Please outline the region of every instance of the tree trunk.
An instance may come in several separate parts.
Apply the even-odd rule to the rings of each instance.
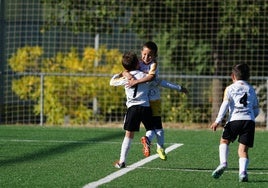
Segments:
[[[217,116],[220,106],[220,105],[222,101],[222,81],[219,79],[215,78],[214,80],[213,78],[212,85],[212,106],[211,121],[214,122]]]
[[[219,78],[214,78],[212,81],[212,106],[211,121],[214,122],[217,116],[222,100],[222,80]],[[220,74],[220,71],[218,53],[215,52],[213,55],[214,60],[215,76],[216,76]]]

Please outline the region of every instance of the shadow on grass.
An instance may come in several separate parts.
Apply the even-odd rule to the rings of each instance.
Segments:
[[[78,142],[73,142],[66,144],[62,144],[55,147],[53,147],[46,149],[42,149],[38,151],[36,151],[32,153],[27,154],[23,156],[13,158],[5,160],[1,160],[0,162],[0,166],[3,166],[12,165],[16,164],[33,160],[39,160],[50,156],[64,153],[69,152],[76,149],[77,148],[85,147],[89,147],[89,142],[102,142],[111,140],[111,139],[120,137],[124,136],[124,133],[120,132],[115,132],[117,133],[110,134],[103,137],[86,139],[77,141]]]
[[[189,168],[185,168],[181,167],[182,168],[160,168],[163,170],[169,170],[190,172],[211,172],[211,173],[216,169],[214,168],[200,168],[196,167],[198,168],[193,167]],[[250,174],[267,174],[268,172],[268,168],[248,168],[249,175]],[[226,172],[237,173],[239,172],[239,169],[237,168],[228,168],[227,167]],[[141,168],[143,168],[142,166]],[[144,168],[146,168],[145,166]]]
[[[249,180],[250,181],[246,183],[268,183],[268,180],[255,180],[250,178]]]

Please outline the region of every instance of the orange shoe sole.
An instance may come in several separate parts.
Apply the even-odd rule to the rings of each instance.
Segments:
[[[147,139],[144,135],[141,139],[141,143],[143,144],[143,153],[145,157],[149,157],[150,155],[150,148],[147,143]]]

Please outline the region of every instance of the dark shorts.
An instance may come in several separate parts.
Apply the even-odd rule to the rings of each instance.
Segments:
[[[250,120],[238,120],[236,121],[232,121],[227,123],[224,127],[223,133],[222,134],[222,138],[230,141],[233,142],[236,140],[237,136],[239,136],[238,141],[240,143],[245,145],[249,147],[253,147],[254,142],[255,126],[255,122]]]
[[[132,106],[128,108],[127,111],[124,122],[124,130],[131,131],[139,131],[141,122],[142,122],[146,130],[153,130],[152,112],[150,107],[138,106]]]
[[[162,129],[163,128],[162,123],[161,116],[153,116],[152,118],[154,129]]]
[[[153,116],[152,118],[155,130],[156,129],[161,129],[163,128],[162,124],[161,115],[161,100],[152,100],[151,99],[150,104],[152,111],[152,116]]]

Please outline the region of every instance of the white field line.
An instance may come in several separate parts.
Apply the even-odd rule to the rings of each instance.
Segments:
[[[126,167],[126,168],[121,169],[105,177],[94,182],[92,182],[84,186],[83,188],[94,188],[106,183],[107,183],[119,177],[124,175],[129,172],[136,169],[137,168],[149,162],[150,162],[155,159],[158,158],[158,154],[155,154],[151,156],[137,162],[131,165]],[[183,145],[184,144],[180,144],[176,143],[172,145],[169,147],[165,149],[166,153],[168,153],[173,150]]]

